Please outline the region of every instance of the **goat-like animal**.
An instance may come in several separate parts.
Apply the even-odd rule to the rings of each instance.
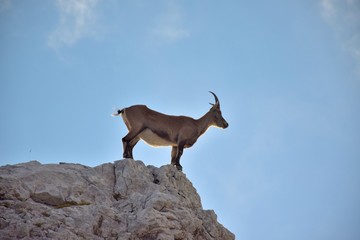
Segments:
[[[198,119],[194,119],[186,116],[172,116],[163,114],[150,109],[144,105],[136,105],[116,111],[112,116],[122,116],[123,120],[129,131],[127,135],[122,138],[123,146],[123,158],[133,158],[132,150],[139,140],[141,139],[152,146],[172,146],[171,157],[171,164],[176,166],[178,170],[182,171],[182,167],[180,164],[180,158],[183,152],[183,149],[191,147],[197,140],[210,126],[214,126],[226,129],[229,125],[222,116],[220,109],[220,103],[216,95],[210,91],[213,95],[215,99],[215,104],[209,103],[213,106],[205,115]]]

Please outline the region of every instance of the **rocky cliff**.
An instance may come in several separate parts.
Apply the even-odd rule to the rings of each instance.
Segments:
[[[112,164],[108,163],[92,168],[77,164],[49,164],[43,165],[36,161],[15,165],[8,165],[0,168],[0,233],[1,239],[127,239],[235,239],[234,235],[217,222],[216,214],[211,210],[203,210],[200,198],[192,184],[186,177],[184,173],[177,171],[174,167],[169,165],[158,168],[151,166],[145,166],[143,162],[130,159],[123,159]]]

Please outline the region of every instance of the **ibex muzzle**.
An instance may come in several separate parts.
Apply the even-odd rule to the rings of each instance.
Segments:
[[[215,97],[215,102],[207,113],[199,119],[195,119],[185,116],[172,116],[163,114],[150,109],[144,105],[136,105],[116,111],[112,116],[122,116],[123,120],[129,131],[127,135],[122,138],[124,154],[123,155],[124,158],[133,158],[133,154],[132,152],[134,147],[140,139],[152,146],[172,146],[171,159],[171,164],[176,166],[178,170],[182,171],[182,167],[180,164],[180,158],[183,152],[183,149],[191,147],[204,132],[211,126],[222,128],[227,128],[229,125],[223,117],[220,108],[220,103],[217,96],[213,92],[209,91]]]

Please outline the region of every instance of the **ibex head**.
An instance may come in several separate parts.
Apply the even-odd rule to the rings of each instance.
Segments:
[[[222,117],[222,114],[220,108],[220,103],[218,97],[213,92],[209,91],[214,97],[215,99],[215,104],[209,103],[213,106],[212,107],[209,112],[211,117],[213,126],[214,126],[226,129],[229,125],[226,120]]]

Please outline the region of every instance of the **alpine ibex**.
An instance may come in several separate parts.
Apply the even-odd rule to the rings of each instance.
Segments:
[[[127,135],[122,138],[124,152],[123,153],[123,158],[133,158],[132,150],[140,139],[153,146],[172,146],[171,159],[171,164],[176,166],[178,170],[182,171],[182,167],[180,164],[180,158],[183,152],[183,149],[191,147],[197,140],[210,126],[214,126],[222,128],[227,128],[229,124],[226,121],[222,116],[220,109],[220,103],[216,95],[210,91],[210,93],[215,97],[215,104],[209,103],[213,106],[205,115],[198,119],[194,119],[186,116],[172,116],[163,114],[150,109],[144,105],[136,105],[116,111],[112,116],[122,116],[123,120],[129,131]]]

